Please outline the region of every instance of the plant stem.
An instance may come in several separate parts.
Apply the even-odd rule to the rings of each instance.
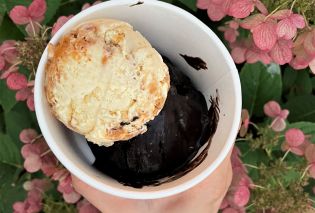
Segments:
[[[245,162],[243,165],[248,167],[256,169],[261,169],[259,167],[249,164],[245,164]]]
[[[305,170],[304,170],[300,179],[301,182],[302,180],[311,166],[312,165],[308,165]]]
[[[290,11],[291,10],[292,11],[295,4],[297,0],[294,0],[292,4],[291,5]]]
[[[284,160],[287,156],[291,150],[290,148],[289,148],[281,159],[280,162],[280,166]]]

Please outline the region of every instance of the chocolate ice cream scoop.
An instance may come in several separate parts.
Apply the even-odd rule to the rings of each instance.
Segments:
[[[194,88],[189,78],[176,68],[168,59],[164,58],[165,63],[168,65],[171,79],[171,86],[164,107],[157,117],[147,124],[148,130],[143,134],[126,141],[116,142],[112,147],[103,147],[90,143],[89,144],[96,159],[94,165],[97,169],[121,182],[121,183],[135,187],[141,187],[145,185],[158,184],[161,178],[179,176],[202,162],[195,163],[191,162],[201,147],[210,140],[212,135],[216,129],[217,121],[216,107],[212,107],[208,110],[205,98],[199,91]]]

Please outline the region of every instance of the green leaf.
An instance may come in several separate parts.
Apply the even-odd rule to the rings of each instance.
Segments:
[[[0,0],[0,26],[1,26],[3,19],[4,16],[7,10],[6,7],[4,0]]]
[[[311,139],[312,142],[315,143],[315,123],[309,122],[295,122],[297,123],[292,123],[287,126],[287,129],[293,128],[297,128],[302,130],[306,135],[310,135],[312,136]]]
[[[3,18],[2,25],[1,23],[0,30],[0,43],[4,41],[5,40],[20,40],[24,38],[24,36],[14,23],[13,23],[7,15],[6,14]]]
[[[176,0],[191,10],[196,12],[197,11],[196,0]]]
[[[315,77],[313,77],[311,78],[312,86],[313,90],[315,90]]]
[[[290,122],[307,121],[315,122],[315,96],[313,95],[305,95],[301,96],[297,96],[290,99],[289,100],[284,106],[284,108],[288,109],[290,112],[288,119]]]
[[[5,164],[0,163],[0,212],[3,213],[12,213],[13,211],[12,206],[14,202],[18,201],[22,201],[26,198],[26,193],[22,186],[25,180],[26,175],[19,176],[21,169],[17,169],[16,167]]]
[[[283,92],[288,95],[288,99],[289,99],[294,96],[304,95],[307,94],[311,94],[312,90],[312,84],[308,69],[306,69],[298,71],[295,70],[290,67],[289,67],[285,69],[283,77]]]
[[[246,64],[241,71],[240,77],[242,88],[243,107],[249,110],[250,115],[263,116],[263,107],[266,102],[270,100],[274,100],[278,101],[280,98],[282,89],[282,85],[281,74],[279,65],[273,64],[269,65],[265,65],[259,62],[255,64]]]
[[[15,94],[17,92],[8,89],[5,80],[0,80],[0,103],[2,106],[5,112],[7,112],[11,110],[12,108],[16,103]]]
[[[19,135],[21,131],[25,128],[36,128],[36,123],[37,123],[35,115],[35,113],[29,111],[24,102],[19,102],[13,107],[11,111],[5,113],[5,119],[7,134],[9,134],[11,138],[15,141],[19,143]]]
[[[45,19],[43,23],[46,24],[53,18],[60,5],[61,1],[62,0],[46,0],[47,4],[47,10],[45,15]]]
[[[0,134],[0,148],[1,146],[0,153],[0,163],[4,164],[8,164],[8,165],[17,167],[21,167],[21,157],[19,147],[13,141],[10,137],[9,135],[5,135],[1,133]]]

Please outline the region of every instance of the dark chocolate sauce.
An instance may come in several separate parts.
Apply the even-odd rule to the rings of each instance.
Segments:
[[[181,58],[182,56],[186,62],[192,67],[198,71],[201,69],[207,69],[207,65],[205,61],[204,62],[201,58],[197,57],[194,57],[182,54],[180,54]]]
[[[141,1],[138,1],[138,2],[131,5],[128,7],[131,7],[143,4],[145,2]]]
[[[148,130],[143,134],[126,141],[115,142],[113,146],[109,147],[101,147],[92,143],[88,143],[97,161],[92,165],[107,175],[126,185],[138,188],[148,185],[157,185],[177,179],[190,171],[201,163],[207,155],[210,146],[211,138],[216,130],[218,119],[218,99],[211,99],[212,104],[208,111],[204,96],[194,88],[189,78],[175,68],[168,59],[164,58],[165,63],[169,66],[169,70],[171,79],[171,85],[165,105],[157,117],[147,124]],[[197,153],[204,144],[206,146],[197,157]]]

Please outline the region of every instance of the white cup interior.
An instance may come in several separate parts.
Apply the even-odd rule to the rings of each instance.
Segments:
[[[36,113],[41,130],[48,144],[56,156],[67,169],[82,180],[93,187],[110,194],[126,198],[143,199],[161,198],[179,193],[197,184],[213,172],[226,156],[233,144],[239,127],[241,108],[241,88],[237,70],[227,50],[215,34],[205,25],[191,14],[175,6],[163,2],[147,0],[142,4],[131,7],[129,6],[139,1],[131,0],[115,0],[102,3],[92,7],[78,14],[65,24],[49,42],[56,44],[62,35],[78,24],[88,20],[103,18],[112,18],[125,21],[133,25],[135,29],[142,33],[159,52],[171,59],[173,63],[180,67],[185,74],[189,76],[195,85],[205,96],[208,101],[210,96],[216,97],[216,89],[219,94],[219,106],[220,110],[218,127],[209,149],[207,158],[196,168],[179,179],[156,186],[147,186],[139,189],[123,185],[93,168],[90,164],[94,161],[94,157],[90,151],[83,137],[70,131],[54,118],[49,109],[44,92],[44,81],[45,65],[47,61],[47,48],[43,54],[36,74],[35,91],[35,101]],[[197,71],[186,63],[179,53],[202,58],[207,64],[208,69]]]

